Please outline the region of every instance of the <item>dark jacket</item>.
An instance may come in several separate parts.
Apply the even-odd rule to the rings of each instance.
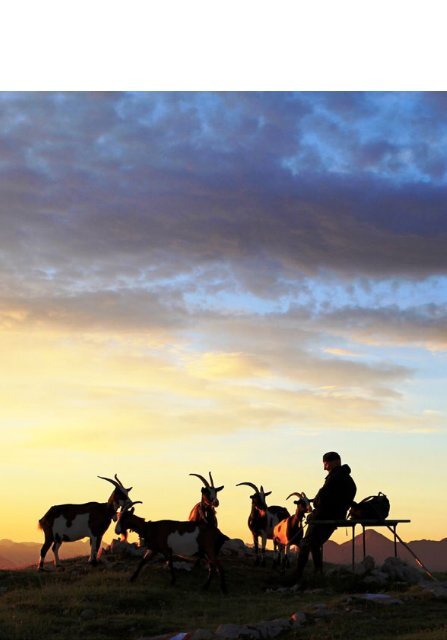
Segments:
[[[318,492],[314,499],[314,510],[312,515],[312,519],[344,519],[356,493],[356,486],[350,474],[352,469],[346,464],[334,468],[326,477],[324,485]]]

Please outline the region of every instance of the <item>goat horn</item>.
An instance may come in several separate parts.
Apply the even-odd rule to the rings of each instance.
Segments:
[[[194,473],[190,473],[189,475],[199,477],[197,478],[201,479],[205,487],[209,488],[210,486],[210,485],[206,479],[202,476],[198,474]]]
[[[286,499],[288,499],[292,496],[296,496],[300,498],[304,497],[303,496],[301,493],[297,492],[294,492],[290,494]]]
[[[258,493],[259,493],[259,489],[253,483],[249,482],[240,482],[242,483],[238,483],[236,486],[246,485],[251,487]]]
[[[211,472],[210,470],[209,475],[211,483],[211,487],[215,488],[214,487],[214,483]]]
[[[124,487],[123,483],[119,480],[119,479],[116,473],[115,476],[114,476],[116,480],[123,489]]]
[[[97,477],[105,480],[110,482],[111,483],[117,488],[121,488],[119,484],[115,480],[105,477],[101,476],[97,476]]]
[[[134,506],[136,504],[141,504],[144,502],[140,501],[135,501],[130,503],[129,503],[124,506],[121,511],[121,513],[124,513]]]

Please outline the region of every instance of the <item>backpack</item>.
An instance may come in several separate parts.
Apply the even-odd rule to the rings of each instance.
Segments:
[[[390,508],[390,504],[386,495],[380,492],[375,496],[370,496],[360,501],[359,503],[353,502],[349,514],[350,519],[358,520],[385,520],[389,514]]]

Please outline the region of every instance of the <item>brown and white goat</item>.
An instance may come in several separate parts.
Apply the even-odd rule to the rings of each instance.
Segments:
[[[276,560],[282,570],[289,565],[288,554],[291,545],[298,545],[302,539],[304,530],[303,521],[305,514],[311,512],[310,502],[305,493],[293,492],[286,498],[288,499],[292,496],[297,496],[299,499],[294,501],[296,508],[295,514],[284,519],[275,526],[273,532],[273,541],[277,544],[278,556]]]
[[[218,559],[218,554],[223,544],[229,538],[214,526],[201,522],[162,520],[153,522],[134,515],[134,506],[122,509],[114,531],[126,539],[129,530],[139,534],[142,545],[148,548],[130,579],[132,582],[136,579],[142,568],[150,559],[158,553],[163,554],[168,563],[171,574],[171,584],[175,583],[176,578],[173,563],[173,556],[205,558],[208,562],[209,576],[202,588],[207,589],[216,571],[220,578],[220,585],[222,592],[226,594],[226,587],[224,573]]]
[[[115,480],[100,476],[98,477],[112,483],[115,488],[106,503],[90,502],[82,504],[65,504],[52,506],[39,521],[39,528],[43,530],[45,535],[45,540],[40,552],[40,559],[38,565],[38,570],[43,570],[45,557],[51,544],[56,567],[60,566],[58,551],[62,543],[75,541],[89,537],[91,550],[89,561],[94,566],[97,562],[97,556],[103,536],[110,525],[112,519],[116,521],[118,509],[124,507],[131,502],[128,494],[133,487],[125,488],[115,473]]]
[[[188,520],[194,522],[198,522],[203,521],[217,528],[218,523],[217,522],[216,509],[219,505],[219,501],[217,497],[217,493],[222,490],[225,486],[215,487],[211,473],[209,471],[210,483],[201,475],[193,473],[189,474],[189,475],[198,477],[202,481],[204,485],[201,489],[201,501],[195,505],[191,511]]]
[[[248,520],[248,526],[252,534],[256,558],[255,563],[265,566],[265,550],[267,539],[273,540],[274,551],[276,552],[277,546],[273,538],[273,530],[276,524],[290,515],[286,508],[279,506],[272,506],[268,507],[266,503],[266,497],[271,494],[271,491],[265,492],[262,485],[259,490],[252,482],[243,482],[236,485],[237,486],[246,485],[252,487],[255,492],[251,497],[252,505],[251,511]],[[259,549],[258,538],[261,537],[262,544],[261,547],[261,557],[259,557]]]

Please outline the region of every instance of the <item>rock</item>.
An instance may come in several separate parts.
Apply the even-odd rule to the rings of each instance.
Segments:
[[[245,629],[243,634],[240,638],[249,638],[255,640],[260,640],[261,638],[261,634],[260,632],[255,625],[247,624],[249,625],[245,625]]]
[[[216,630],[216,635],[221,638],[239,638],[239,636],[242,626],[230,623],[223,623],[218,626]]]
[[[411,584],[418,584],[423,581],[423,577],[419,570],[410,566],[398,558],[394,557],[388,557],[385,561],[381,568],[381,571],[387,574],[391,580],[405,582]]]
[[[160,635],[139,637],[138,640],[190,640],[192,634],[189,632],[179,632],[175,633],[165,634]]]
[[[387,594],[379,593],[368,593],[364,594],[360,594],[351,596],[353,600],[362,601],[372,602],[376,604],[383,605],[401,605],[403,604],[402,600],[393,597]]]
[[[235,538],[229,540],[224,543],[221,549],[221,553],[226,556],[243,557],[252,553],[252,551],[246,547],[245,543],[240,539]]]
[[[289,621],[291,628],[296,628],[300,626],[305,623],[306,623],[307,619],[307,617],[305,613],[300,611],[295,611],[297,612],[292,613],[289,619]]]
[[[305,614],[298,612],[295,619],[280,618],[269,621],[262,621],[258,623],[246,625],[228,624],[221,624],[216,630],[216,637],[228,640],[244,639],[263,640],[269,640],[278,636],[284,632],[300,626],[302,618]]]
[[[443,600],[447,600],[447,585],[441,584],[443,583],[435,584],[429,583],[431,584],[424,584],[422,588],[422,593],[434,599]]]
[[[252,626],[259,632],[261,640],[269,640],[270,638],[274,638],[286,631],[291,630],[291,623],[289,619],[283,618],[280,618],[269,621],[265,621]]]
[[[85,609],[81,611],[80,616],[81,619],[86,620],[92,619],[96,617],[96,614],[94,610],[92,609]]]
[[[366,556],[360,563],[355,566],[354,573],[359,575],[363,575],[371,572],[375,567],[375,562],[372,556]]]
[[[139,547],[136,543],[129,543],[125,540],[113,539],[110,548],[111,552],[117,554],[134,556],[135,557],[140,557],[144,555],[145,550],[143,547]]]
[[[218,626],[216,630],[216,637],[231,640],[239,638],[259,638],[259,634],[256,632],[256,628],[253,628],[247,625],[242,625],[230,623],[225,623]]]
[[[189,572],[193,569],[194,565],[194,563],[183,561],[176,561],[172,563],[175,570],[180,570]],[[169,569],[169,565],[167,563],[165,568]]]
[[[291,592],[296,591],[296,587],[294,584],[292,587],[280,586],[282,587],[267,588],[264,593],[280,593]]]
[[[370,574],[365,576],[362,580],[362,583],[366,585],[379,587],[383,587],[388,584],[389,579],[389,575],[378,569],[374,569]]]
[[[199,628],[192,632],[191,636],[191,640],[213,640],[211,639],[215,637],[215,635],[212,631],[208,629]]]
[[[328,607],[325,603],[316,603],[312,605],[311,610],[312,615],[318,618],[326,618],[334,614],[334,611]]]

